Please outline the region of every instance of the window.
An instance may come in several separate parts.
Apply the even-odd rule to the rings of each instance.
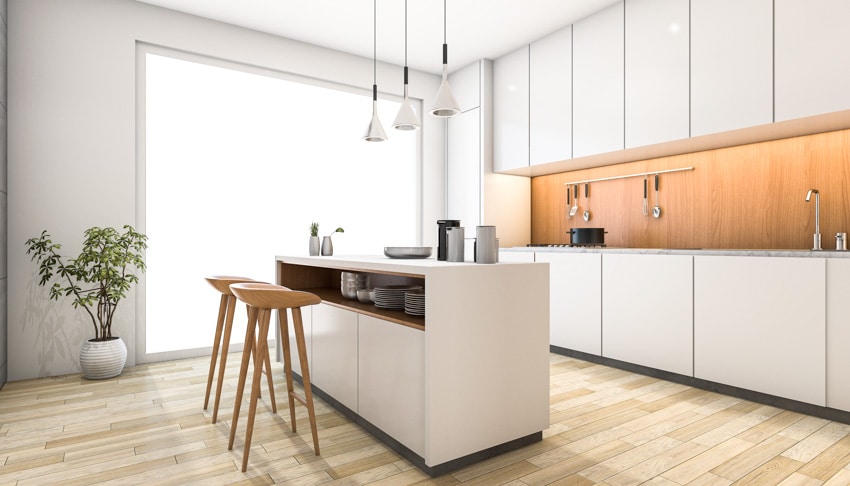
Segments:
[[[203,280],[208,274],[239,275],[273,283],[275,255],[307,254],[310,222],[319,221],[321,237],[342,226],[346,232],[333,236],[335,254],[381,254],[383,246],[415,245],[419,216],[419,167],[417,148],[419,132],[388,131],[399,105],[396,101],[379,100],[379,112],[390,140],[371,144],[360,139],[371,114],[370,92],[282,75],[264,75],[247,68],[233,69],[144,51],[144,228],[149,238],[144,304],[145,350],[139,362],[155,360],[143,355],[176,352],[191,356],[212,345],[219,295]],[[245,312],[237,308],[232,344],[243,341]]]

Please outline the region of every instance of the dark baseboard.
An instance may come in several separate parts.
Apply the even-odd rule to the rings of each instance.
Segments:
[[[561,347],[550,345],[550,352],[557,354],[612,367],[693,387],[784,409],[847,424],[850,424],[850,412],[821,406],[715,382],[613,359]]]
[[[528,445],[542,440],[542,431],[518,438],[508,442],[434,466],[427,466],[423,458],[371,423],[326,393],[318,387],[312,385],[312,391],[315,396],[320,398],[332,407],[386,445],[395,452],[431,477],[440,476],[481,461]],[[298,383],[303,385],[302,377],[298,373],[293,373],[293,377]]]

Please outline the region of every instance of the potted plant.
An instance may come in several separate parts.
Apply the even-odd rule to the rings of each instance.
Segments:
[[[310,226],[309,256],[315,256],[319,255],[320,245],[318,233],[319,224],[316,222],[312,222]]]
[[[60,297],[73,296],[72,304],[74,308],[83,308],[91,319],[95,337],[84,343],[80,353],[80,364],[86,377],[92,379],[103,379],[120,375],[126,361],[126,346],[121,338],[112,336],[113,318],[119,303],[139,280],[138,276],[130,271],[134,268],[141,272],[145,272],[144,251],[147,247],[145,235],[136,231],[130,225],[125,225],[123,233],[111,227],[104,228],[94,227],[85,230],[82,250],[76,258],[67,259],[58,253],[62,245],[53,242],[45,229],[39,237],[26,240],[27,253],[39,265],[40,287],[51,283],[49,298],[58,301]]]
[[[338,227],[334,232],[327,236],[323,237],[321,249],[321,254],[327,256],[333,256],[333,246],[332,242],[331,237],[334,233],[343,233],[344,231],[342,227]]]

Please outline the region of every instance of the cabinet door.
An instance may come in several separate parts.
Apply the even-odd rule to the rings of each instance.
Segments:
[[[602,352],[603,356],[693,377],[693,257],[689,255],[642,255],[612,254],[603,256],[602,269],[602,316]]]
[[[535,252],[531,251],[513,251],[499,250],[499,262],[522,262],[529,263],[535,261]]]
[[[694,266],[694,369],[695,377],[823,406],[825,402],[825,265],[823,258],[808,258],[696,256]]]
[[[312,373],[311,378],[315,385],[353,411],[358,412],[357,394],[358,390],[357,373],[358,317],[356,313],[325,304],[313,305],[312,348],[313,361],[310,365]]]
[[[480,108],[475,108],[448,119],[447,194],[447,218],[460,220],[468,237],[474,237],[475,226],[480,225],[481,217],[481,188],[480,139]]]
[[[535,257],[537,262],[548,262],[550,266],[549,272],[550,308],[550,345],[597,355],[602,355],[602,256],[598,253],[573,253],[536,252]]]
[[[843,0],[775,0],[775,72],[776,104],[775,121],[780,121],[850,109],[850,56],[847,51],[850,44],[850,2]]]
[[[359,341],[360,345],[358,373],[359,389],[359,415],[419,455],[425,456],[425,332],[368,316],[360,315],[359,320]]]
[[[572,157],[572,27],[569,26],[531,44],[529,53],[530,103],[529,114],[530,164],[534,165],[568,159]]]
[[[773,0],[691,0],[691,136],[695,136],[766,124],[773,122]]]
[[[850,301],[847,297],[850,293],[850,259],[831,258],[826,260],[826,293],[826,334],[827,338],[826,359],[826,407],[850,411],[850,355],[847,351],[847,347],[850,340]]]
[[[625,3],[625,43],[628,47],[625,52],[625,147],[629,148],[689,138],[689,0],[632,0]]]
[[[494,168],[495,172],[528,166],[529,162],[529,55],[528,45],[499,58],[494,61],[493,88]]]
[[[624,149],[624,3],[620,2],[608,8],[578,22],[573,25],[573,157],[580,157]]]

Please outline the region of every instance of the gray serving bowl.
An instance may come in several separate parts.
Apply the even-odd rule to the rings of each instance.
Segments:
[[[432,247],[384,247],[384,255],[390,258],[405,258],[409,259],[418,258],[427,258],[431,256],[432,252]]]

